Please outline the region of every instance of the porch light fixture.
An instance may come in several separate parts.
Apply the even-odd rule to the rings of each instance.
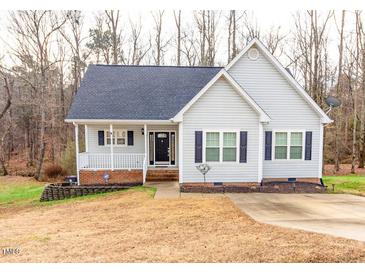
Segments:
[[[141,128],[141,134],[144,135],[144,128]]]

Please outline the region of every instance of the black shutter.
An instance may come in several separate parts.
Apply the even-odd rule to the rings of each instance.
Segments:
[[[241,131],[240,134],[240,158],[239,162],[242,163],[246,163],[247,161],[247,131]]]
[[[98,144],[99,146],[103,146],[105,145],[104,142],[104,132],[103,130],[99,130],[98,133]]]
[[[128,140],[127,143],[128,141],[128,146],[133,146],[134,144],[134,132],[132,131],[127,131]]]
[[[265,131],[265,160],[271,160],[272,158],[272,132],[270,131]]]
[[[195,163],[202,163],[202,131],[195,131]]]
[[[310,131],[306,132],[305,139],[305,160],[311,160],[312,152],[312,133],[313,132]]]

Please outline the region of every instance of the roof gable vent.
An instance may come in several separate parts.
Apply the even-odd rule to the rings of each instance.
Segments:
[[[251,60],[257,60],[259,57],[259,52],[257,48],[251,48],[248,52],[248,58]]]

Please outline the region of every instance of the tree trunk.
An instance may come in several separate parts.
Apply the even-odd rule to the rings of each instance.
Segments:
[[[341,82],[342,70],[343,52],[344,28],[345,16],[345,12],[343,9],[342,14],[341,24],[340,35],[339,56],[338,69],[338,74],[336,92],[337,97],[340,98],[341,92]],[[340,138],[341,126],[340,115],[336,115],[337,117],[335,124],[336,124],[335,139],[335,170],[338,171],[340,170]],[[337,109],[338,114],[339,110],[343,107],[339,107],[341,108]]]

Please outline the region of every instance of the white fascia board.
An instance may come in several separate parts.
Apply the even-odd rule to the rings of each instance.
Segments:
[[[333,122],[328,116],[318,105],[311,97],[295,79],[289,73],[281,64],[268,50],[262,43],[258,38],[253,38],[244,48],[225,68],[227,71],[255,44],[265,55],[269,60],[279,71],[284,77],[297,91],[305,100],[321,117],[321,122],[325,124]]]
[[[183,109],[173,118],[172,117],[172,121],[177,122],[181,122],[183,119],[183,115],[200,97],[204,95],[207,90],[221,77],[223,76],[231,85],[241,96],[259,115],[260,117],[260,122],[268,122],[271,120],[270,118],[262,109],[243,89],[229,74],[225,69],[223,69],[218,72],[216,76],[203,87],[193,98],[189,103],[185,105]]]
[[[167,125],[174,124],[175,122],[171,120],[128,120],[108,119],[65,119],[65,122],[77,124],[124,124],[137,125],[152,124]]]

